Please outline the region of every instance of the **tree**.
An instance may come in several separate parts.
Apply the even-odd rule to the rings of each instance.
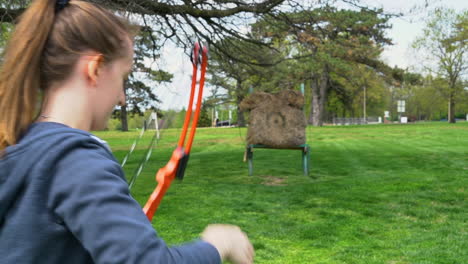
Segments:
[[[239,106],[251,87],[260,86],[261,82],[266,82],[273,77],[273,75],[264,73],[270,69],[262,65],[273,65],[275,58],[275,50],[253,44],[249,42],[231,38],[227,38],[219,41],[218,46],[222,46],[229,52],[233,53],[237,50],[238,53],[237,58],[243,61],[250,62],[250,64],[242,63],[223,55],[221,50],[215,49],[211,51],[211,63],[209,68],[209,72],[211,77],[208,81],[211,85],[226,90],[228,96],[223,98],[218,98],[217,103],[234,103],[237,107],[237,122],[240,127],[245,126],[244,114]],[[244,52],[246,50],[249,52]]]
[[[458,94],[462,92],[463,88],[460,81],[467,72],[468,66],[468,39],[467,35],[468,27],[468,11],[464,11],[457,13],[451,9],[438,8],[430,16],[423,31],[423,35],[418,38],[414,41],[413,46],[416,50],[424,50],[423,55],[428,62],[425,67],[429,72],[446,79],[448,84],[446,89],[440,89],[448,101],[448,122],[455,123],[455,114],[456,98]]]
[[[381,10],[373,10],[359,4],[360,0],[327,0],[323,1],[269,0],[248,1],[242,0],[182,1],[164,0],[158,1],[142,0],[138,1],[130,0],[88,0],[105,6],[117,12],[125,14],[154,33],[152,39],[153,58],[157,57],[158,49],[170,40],[189,51],[194,40],[201,39],[208,43],[217,56],[225,59],[225,66],[235,65],[238,69],[237,79],[224,75],[217,76],[219,83],[231,89],[231,99],[240,102],[247,93],[250,87],[273,91],[279,89],[296,87],[299,82],[308,81],[313,95],[311,106],[318,107],[311,116],[320,125],[324,116],[326,99],[333,86],[331,77],[341,62],[361,63],[376,68],[384,65],[377,60],[380,45],[389,41],[381,34],[387,27],[386,22],[388,18]],[[25,0],[0,1],[0,21],[11,22],[21,13],[30,1]],[[277,29],[262,31],[267,34],[260,37],[249,23],[267,20],[267,24],[274,24]],[[267,60],[257,59],[250,55],[261,54],[267,49],[271,50],[264,54],[275,54]],[[338,2],[353,6],[352,10],[339,9],[329,6]],[[240,126],[244,123],[243,114],[238,111],[237,115]],[[293,60],[301,57],[307,60],[309,64]],[[281,38],[274,36],[280,31]],[[256,66],[270,66],[267,68],[260,68]],[[135,83],[134,87],[141,87]],[[296,52],[298,56],[291,55]],[[238,66],[239,61],[243,66]]]
[[[187,50],[191,49],[193,41],[197,39],[203,40],[211,46],[220,50],[227,56],[236,59],[235,54],[231,54],[221,47],[217,45],[216,41],[228,37],[233,37],[237,39],[248,39],[239,27],[244,22],[267,13],[276,12],[281,8],[282,4],[288,2],[287,0],[268,0],[250,1],[240,0],[188,1],[160,0],[161,1],[146,0],[141,0],[137,1],[133,0],[84,0],[91,2],[96,3],[121,13],[128,14],[141,25],[151,27],[155,34],[161,37],[157,40],[163,43],[169,39]],[[4,0],[0,2],[0,22],[14,22],[18,16],[22,13],[31,0]]]
[[[297,53],[294,57],[302,61],[304,66],[302,70],[306,72],[309,81],[311,93],[310,113],[309,117],[310,123],[316,126],[321,126],[324,118],[327,99],[333,83],[332,77],[342,72],[346,72],[345,68],[352,69],[356,63],[369,66],[379,72],[389,72],[389,68],[378,59],[383,45],[392,43],[384,35],[384,30],[390,27],[387,23],[390,16],[385,14],[380,8],[375,10],[362,7],[358,10],[339,9],[325,4],[324,6],[309,10],[272,16],[258,23],[254,29],[263,33],[264,37],[275,43],[288,41],[297,47]]]
[[[201,1],[181,1],[165,0],[157,1],[143,0],[139,1],[129,0],[87,0],[101,5],[129,17],[144,28],[150,37],[152,50],[152,58],[157,59],[159,52],[158,48],[164,45],[169,39],[187,51],[191,49],[193,41],[199,39],[211,45],[211,49],[216,49],[221,54],[233,60],[240,59],[237,55],[239,51],[220,44],[219,40],[225,38],[231,38],[254,43],[241,29],[241,25],[254,18],[272,12],[279,12],[280,6],[287,0],[274,0],[248,1],[227,0]],[[162,79],[162,81],[168,81],[173,77],[162,71],[157,72],[144,69],[148,76],[144,76],[137,74],[132,75],[126,86],[126,90],[128,107],[122,107],[119,111],[115,111],[115,115],[121,117],[123,130],[127,129],[126,120],[127,110],[141,114],[141,106],[154,103],[157,99],[151,92],[144,79]],[[0,22],[13,23],[21,14],[31,1],[27,0],[2,0],[0,4]],[[136,61],[143,62],[145,56],[151,55],[147,54],[136,54]]]
[[[3,47],[5,46],[7,39],[8,39],[12,29],[12,25],[7,23],[0,23],[0,55],[3,51]]]
[[[389,97],[388,89],[381,75],[372,68],[368,66],[360,64],[349,64],[353,67],[345,67],[341,69],[335,69],[335,71],[330,74],[330,100],[335,95],[335,116],[350,117],[360,116],[365,119],[369,116],[374,115],[381,115],[385,109],[385,98]],[[330,109],[331,106],[329,101],[327,109]],[[341,115],[339,112],[341,110]]]
[[[211,127],[212,123],[212,121],[208,113],[208,109],[211,105],[206,103],[206,101],[205,99],[200,110],[200,114],[199,119],[197,126],[198,127]]]
[[[430,75],[425,78],[421,78],[421,81],[417,83],[408,83],[405,88],[409,90],[407,98],[407,107],[406,111],[407,115],[410,119],[425,120],[433,120],[442,118],[442,112],[445,112],[446,104],[440,88],[442,86],[447,86],[446,80],[438,78],[439,79],[433,79]]]
[[[127,116],[128,112],[132,115],[136,114],[143,115],[147,109],[157,110],[156,104],[160,102],[155,93],[154,92],[154,86],[166,82],[170,82],[173,76],[173,75],[162,70],[153,70],[150,65],[144,63],[145,59],[150,58],[156,59],[156,55],[150,51],[160,48],[161,47],[153,47],[156,45],[154,41],[155,37],[151,29],[143,26],[135,39],[134,60],[134,68],[124,86],[126,98],[126,105],[120,107],[120,109],[114,111],[114,117],[120,118],[122,125],[122,131],[128,131]]]

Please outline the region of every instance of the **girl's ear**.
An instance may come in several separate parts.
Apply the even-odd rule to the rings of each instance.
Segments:
[[[99,76],[100,72],[100,68],[102,67],[103,60],[103,56],[100,54],[97,55],[89,56],[89,60],[86,64],[86,67],[85,72],[87,79],[91,84],[93,86],[97,85],[97,80]]]

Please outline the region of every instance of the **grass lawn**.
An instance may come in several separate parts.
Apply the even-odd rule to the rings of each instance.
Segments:
[[[165,197],[153,221],[157,233],[170,244],[176,244],[196,238],[206,225],[213,223],[228,223],[238,225],[248,233],[256,249],[255,263],[281,264],[292,263],[416,263],[459,264],[468,263],[468,205],[467,201],[468,173],[468,122],[454,124],[436,123],[308,128],[308,143],[312,148],[310,177],[303,176],[300,151],[254,149],[254,176],[248,176],[247,164],[243,162],[245,129],[233,128],[198,129],[184,181],[174,182]],[[133,196],[143,205],[155,186],[154,173],[167,162],[175,145],[179,130],[166,130],[147,165],[132,190]],[[97,135],[108,141],[118,159],[122,160],[138,132],[98,132]],[[128,179],[133,174],[152,135],[148,131],[125,167]]]

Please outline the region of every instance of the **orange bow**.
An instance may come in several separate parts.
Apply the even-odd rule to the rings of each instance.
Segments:
[[[208,62],[208,50],[206,46],[203,46],[196,41],[191,58],[193,66],[192,82],[189,103],[186,114],[182,131],[177,147],[174,151],[168,163],[163,167],[159,169],[156,175],[156,180],[158,184],[156,188],[151,195],[143,209],[144,212],[150,221],[151,221],[162,199],[175,177],[182,180],[184,175],[185,169],[187,165],[191,148],[195,134],[201,108],[204,83],[205,81],[205,75]],[[201,69],[200,78],[197,101],[195,112],[193,118],[189,136],[184,148],[185,141],[192,114],[193,103],[196,89],[198,70],[198,64],[201,64]]]

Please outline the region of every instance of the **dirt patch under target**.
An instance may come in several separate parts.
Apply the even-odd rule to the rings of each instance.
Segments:
[[[264,175],[262,184],[264,185],[271,186],[286,186],[286,180],[278,177],[270,176],[265,176]]]

